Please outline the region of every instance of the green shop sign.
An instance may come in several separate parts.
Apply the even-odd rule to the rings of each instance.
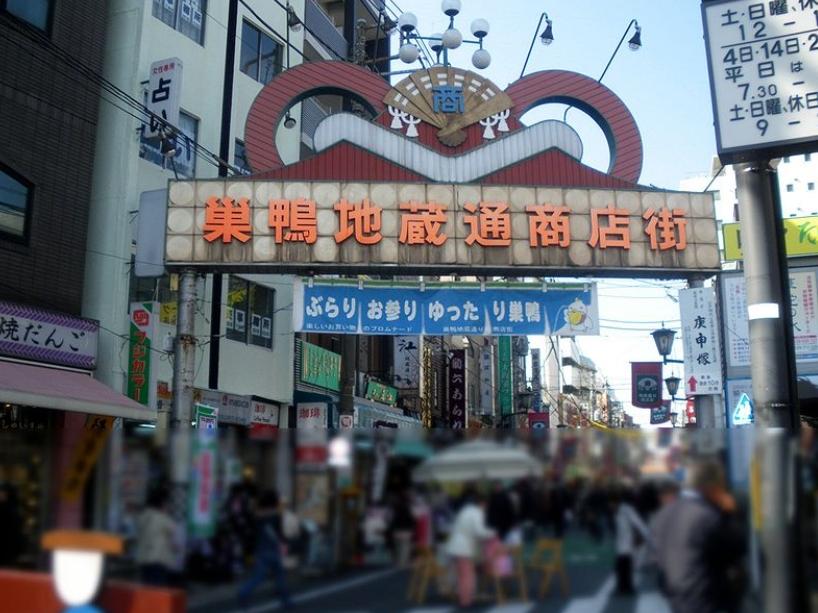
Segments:
[[[341,374],[341,356],[337,354],[306,342],[301,342],[301,372],[300,381],[309,384],[326,389],[337,391],[341,390],[340,378]]]
[[[367,384],[365,398],[391,406],[396,406],[397,404],[398,392],[396,388],[391,387],[370,379]]]
[[[512,360],[512,339],[508,336],[501,336],[498,340],[498,404],[501,415],[507,415],[513,413],[513,383]]]

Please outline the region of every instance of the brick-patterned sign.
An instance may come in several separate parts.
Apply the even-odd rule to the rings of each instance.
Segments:
[[[99,326],[97,322],[4,301],[0,301],[0,355],[81,368],[89,370],[94,369],[96,365],[98,332]]]
[[[436,272],[514,269],[519,276],[527,269],[567,269],[599,272],[629,269],[630,275],[717,270],[720,262],[712,196],[676,192],[543,188],[477,185],[244,181],[237,182],[209,181],[174,182],[169,189],[166,252],[166,264],[256,270],[274,265],[277,272],[343,272],[365,267],[370,272],[393,272],[396,264],[415,272],[434,265]]]

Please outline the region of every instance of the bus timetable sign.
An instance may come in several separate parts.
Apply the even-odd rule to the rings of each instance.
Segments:
[[[750,161],[761,156],[768,158],[814,150],[818,134],[818,20],[816,1],[808,0],[710,0],[702,5],[718,150],[722,163]]]

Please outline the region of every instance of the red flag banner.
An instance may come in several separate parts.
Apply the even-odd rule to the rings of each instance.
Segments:
[[[632,362],[632,406],[639,408],[657,408],[662,406],[662,362]]]

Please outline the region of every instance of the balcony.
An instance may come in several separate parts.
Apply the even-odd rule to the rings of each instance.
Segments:
[[[322,44],[341,57],[347,57],[348,51],[348,44],[339,30],[342,25],[336,26],[333,19],[328,12],[323,9],[321,4],[316,0],[305,0],[305,16],[304,20],[307,28],[312,31]]]

